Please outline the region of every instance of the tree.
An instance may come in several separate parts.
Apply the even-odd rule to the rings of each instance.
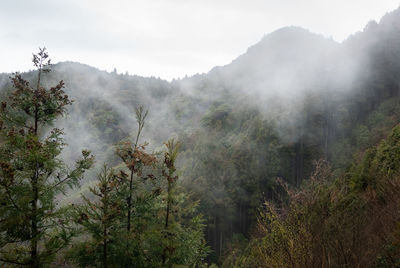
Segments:
[[[118,237],[120,230],[119,222],[122,204],[121,200],[118,195],[118,188],[120,187],[121,177],[116,175],[114,170],[104,165],[102,170],[98,176],[98,182],[96,186],[89,189],[95,198],[83,197],[84,204],[76,207],[75,212],[75,222],[82,227],[82,233],[89,234],[92,239],[84,239],[84,241],[73,246],[71,257],[73,261],[84,267],[95,265],[101,267],[105,267],[116,265],[118,261],[118,248],[121,243]]]
[[[198,203],[189,200],[187,193],[180,191],[177,184],[178,178],[176,174],[176,162],[180,146],[180,143],[171,138],[165,145],[167,150],[164,154],[162,172],[162,176],[165,180],[166,184],[166,192],[162,199],[166,200],[163,233],[164,237],[161,239],[163,247],[162,252],[162,258],[161,262],[163,266],[171,267],[175,264],[186,265],[196,267],[202,264],[209,251],[205,241],[203,232],[205,227],[202,216],[197,214],[197,207]]]
[[[129,185],[128,195],[126,199],[127,201],[127,231],[130,232],[131,228],[132,208],[133,190],[135,175],[139,178],[142,174],[142,170],[143,166],[148,166],[153,164],[156,160],[153,155],[148,154],[144,151],[145,145],[139,147],[139,139],[144,126],[145,121],[148,111],[144,111],[143,107],[139,106],[141,107],[135,109],[138,126],[138,130],[136,136],[135,142],[133,144],[129,141],[125,142],[121,142],[117,148],[116,154],[123,160],[130,172],[129,179],[128,181]]]
[[[138,128],[134,142],[128,141],[123,141],[119,143],[116,149],[116,153],[122,160],[129,172],[128,174],[121,170],[123,181],[119,191],[120,198],[125,201],[122,214],[125,219],[121,219],[125,223],[125,235],[120,238],[126,242],[125,250],[125,255],[120,257],[121,263],[126,266],[144,266],[148,259],[144,252],[149,252],[143,249],[143,244],[149,231],[154,230],[156,215],[155,199],[160,193],[161,189],[157,185],[157,178],[150,172],[146,172],[145,167],[152,169],[157,163],[157,158],[152,154],[146,152],[147,143],[143,144],[139,144],[139,140],[143,129],[146,117],[148,113],[142,106],[135,109]]]
[[[172,139],[166,143],[167,151],[164,155],[164,163],[167,170],[163,169],[161,174],[166,178],[167,182],[167,201],[165,217],[165,232],[167,236],[167,240],[169,240],[168,232],[169,226],[169,221],[173,199],[173,193],[174,187],[178,178],[177,176],[173,176],[176,170],[175,166],[175,162],[177,157],[180,144]],[[172,251],[171,247],[165,247],[163,251],[162,260],[162,264],[164,265],[166,261],[167,255],[167,250]]]
[[[60,81],[57,85],[48,89],[42,87],[41,82],[44,74],[50,72],[50,60],[45,48],[39,49],[39,53],[33,55],[33,62],[37,70],[37,80],[34,88],[19,73],[15,73],[11,80],[15,90],[7,100],[1,103],[0,116],[0,219],[0,261],[5,263],[38,267],[50,261],[54,255],[69,243],[74,233],[68,225],[68,208],[61,206],[55,201],[66,191],[66,187],[77,186],[85,171],[92,166],[94,158],[89,151],[82,151],[82,157],[76,161],[76,166],[72,170],[58,157],[65,145],[62,138],[63,132],[59,129],[50,127],[56,118],[66,114],[67,106],[73,104],[64,91],[64,82]]]
[[[126,241],[126,246],[120,250],[125,252],[120,258],[120,266],[149,267],[169,267],[174,264],[178,264],[195,266],[201,264],[208,252],[203,234],[204,226],[202,217],[197,214],[197,202],[190,202],[187,193],[177,190],[177,180],[175,162],[178,154],[179,144],[172,139],[166,143],[167,150],[162,157],[157,157],[157,154],[150,154],[145,151],[145,145],[138,145],[139,139],[147,113],[141,107],[135,110],[138,126],[135,142],[123,142],[118,145],[117,152],[130,172],[126,174],[121,170],[123,182],[119,191],[121,198],[125,203],[123,208],[126,226],[120,241]]]

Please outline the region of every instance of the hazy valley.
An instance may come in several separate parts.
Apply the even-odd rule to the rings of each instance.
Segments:
[[[387,14],[378,22],[370,22],[364,29],[340,43],[297,27],[283,28],[267,35],[228,65],[215,67],[207,73],[170,81],[115,72],[110,73],[77,62],[63,62],[52,65],[50,73],[42,73],[41,86],[51,88],[61,80],[65,81],[65,94],[74,102],[67,106],[66,115],[44,121],[38,135],[43,143],[53,127],[62,128],[66,145],[57,157],[72,167],[85,148],[94,155],[95,161],[79,181],[79,185],[50,197],[63,204],[78,206],[86,203],[81,195],[88,196],[89,202],[97,203],[89,188],[99,186],[98,175],[105,163],[121,176],[121,182],[109,185],[121,184],[115,195],[123,220],[112,214],[107,238],[98,238],[89,231],[100,227],[82,225],[88,233],[65,238],[65,247],[49,254],[55,258],[40,257],[50,265],[76,265],[80,267],[95,267],[104,265],[97,256],[103,256],[105,241],[109,243],[109,267],[118,267],[206,267],[211,264],[223,267],[400,267],[400,128],[400,8]],[[25,184],[23,180],[25,169],[9,159],[10,147],[1,150],[1,218],[11,219],[7,206],[13,206],[8,186],[17,199]],[[27,248],[32,233],[22,228],[12,231],[13,221],[0,228],[0,261],[12,265],[13,254],[23,261],[33,257]],[[9,78],[13,74],[0,74],[1,100],[6,102],[15,85]],[[131,171],[135,179],[134,203],[127,205],[123,195],[133,198],[123,180]],[[181,143],[176,160],[164,143],[173,138]],[[4,120],[1,143],[17,145],[7,139],[13,124]],[[10,168],[21,183],[16,189],[4,182]],[[138,106],[149,112],[144,118],[143,131],[138,134]],[[90,212],[66,214],[77,227],[82,223],[82,215],[90,216]],[[132,217],[132,234],[122,234],[128,209]],[[33,87],[36,83],[38,74],[37,70],[21,74]],[[87,237],[94,237],[95,242],[77,249],[73,242],[92,241]],[[118,245],[117,238],[126,236],[131,239],[129,246]],[[129,154],[123,141],[130,141],[132,160],[126,160]],[[164,226],[164,218],[171,205],[171,217]],[[82,257],[92,252],[95,259],[86,260]],[[55,173],[50,173],[49,182],[57,181]],[[123,259],[116,252],[135,257]],[[9,244],[16,243],[20,251],[12,249]],[[168,229],[178,240],[170,240]],[[47,248],[44,241],[38,248]],[[16,242],[20,237],[24,243]]]

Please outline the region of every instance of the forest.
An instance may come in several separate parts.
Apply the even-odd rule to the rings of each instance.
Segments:
[[[379,22],[371,21],[364,29],[340,43],[297,27],[286,27],[269,34],[228,65],[216,67],[209,72],[170,81],[100,70],[77,62],[51,63],[49,52],[43,47],[33,54],[33,71],[0,74],[0,266],[7,267],[396,267],[400,266],[400,8],[385,15]]]

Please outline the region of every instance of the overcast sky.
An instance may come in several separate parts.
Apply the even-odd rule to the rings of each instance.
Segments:
[[[110,71],[116,68],[118,72],[171,79],[208,71],[214,66],[227,64],[257,42],[266,34],[285,26],[300,26],[340,42],[353,33],[362,30],[368,21],[373,20],[379,21],[384,14],[397,8],[400,2],[393,0],[106,0],[0,0],[0,72],[26,71],[31,68],[30,56],[38,47],[46,46],[54,62],[65,61],[78,61],[101,69]]]

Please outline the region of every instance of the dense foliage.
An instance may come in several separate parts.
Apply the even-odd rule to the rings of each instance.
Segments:
[[[68,62],[56,64],[40,83],[47,86],[63,78],[65,82],[48,91],[28,89],[28,81],[36,84],[38,71],[15,76],[9,83],[0,74],[1,99],[6,100],[11,95],[15,105],[2,105],[3,123],[1,137],[1,174],[5,204],[0,208],[4,222],[1,257],[16,261],[6,250],[16,249],[6,241],[16,238],[11,221],[32,221],[29,213],[20,214],[13,206],[26,206],[27,211],[34,209],[27,199],[14,199],[7,196],[29,195],[35,180],[23,173],[34,169],[59,170],[49,174],[49,183],[54,183],[67,169],[64,163],[73,164],[81,147],[89,148],[98,159],[79,187],[64,195],[57,189],[48,200],[58,200],[63,204],[75,204],[66,208],[56,204],[51,208],[72,211],[61,215],[75,218],[73,226],[69,225],[59,252],[57,262],[63,263],[65,255],[69,257],[69,265],[126,266],[149,267],[180,265],[199,266],[208,262],[225,266],[254,267],[358,267],[399,267],[398,170],[398,125],[400,121],[400,47],[400,9],[385,15],[379,23],[370,22],[365,29],[340,44],[296,27],[284,28],[264,37],[261,41],[228,65],[215,68],[208,73],[169,82],[158,79],[103,72],[82,64]],[[29,105],[29,99],[37,93],[41,100],[37,115],[41,132],[35,133],[14,124],[34,124],[34,105]],[[28,263],[32,230],[21,224],[18,234],[25,234],[22,253]],[[55,232],[67,228],[60,224],[56,227],[49,225],[48,231]],[[40,237],[39,249],[44,249],[48,236]],[[179,138],[179,146],[174,142],[162,143],[172,137]],[[93,160],[85,150],[84,159],[82,164]],[[65,118],[57,117],[66,111],[67,104],[69,115]],[[61,127],[65,130],[65,141],[61,139]],[[38,148],[32,140],[41,142]],[[81,176],[83,170],[72,174]],[[81,234],[71,240],[73,233]],[[51,131],[53,122],[58,128]],[[36,158],[31,163],[30,153]],[[70,97],[76,101],[70,106]]]
[[[196,212],[196,202],[189,200],[182,190],[178,191],[174,185],[177,180],[175,164],[179,146],[173,141],[168,141],[163,159],[145,151],[146,144],[142,145],[138,143],[147,113],[140,106],[136,111],[138,130],[134,144],[125,139],[116,147],[116,153],[123,161],[126,168],[117,164],[118,173],[105,165],[98,175],[96,185],[89,188],[91,195],[84,194],[79,204],[65,205],[65,201],[58,203],[67,192],[67,187],[73,188],[79,186],[84,172],[93,165],[94,157],[86,150],[82,151],[82,156],[71,170],[62,160],[60,155],[65,145],[60,128],[50,128],[56,117],[66,114],[66,106],[73,103],[64,92],[64,82],[60,81],[56,86],[46,90],[41,84],[44,73],[50,72],[50,62],[46,49],[40,49],[39,53],[33,57],[33,62],[37,69],[36,88],[30,87],[30,83],[17,73],[11,79],[14,90],[8,95],[8,101],[2,102],[0,113],[1,132],[0,161],[1,177],[0,190],[1,194],[0,247],[0,264],[10,266],[45,267],[54,261],[66,264],[67,260],[82,267],[94,266],[103,267],[169,267],[175,264],[201,266],[208,252],[203,235],[202,217]]]
[[[226,267],[377,267],[396,267],[400,265],[399,245],[400,218],[398,212],[400,208],[400,176],[399,156],[400,148],[400,126],[396,126],[387,140],[382,141],[379,146],[369,149],[360,160],[356,161],[343,177],[333,180],[330,168],[326,162],[317,162],[315,171],[310,181],[299,190],[287,190],[288,198],[279,208],[268,201],[259,217],[257,238],[253,239],[248,248],[241,252],[237,252],[225,262]]]
[[[41,79],[43,74],[50,71],[48,68],[50,64],[46,51],[42,49],[33,58],[33,62],[37,70],[37,85],[33,87],[17,73],[11,79],[15,90],[7,101],[2,102],[0,114],[1,122],[1,137],[0,158],[1,178],[0,189],[1,197],[0,246],[1,250],[0,261],[5,264],[28,265],[32,267],[39,267],[51,261],[57,252],[68,245],[73,235],[68,217],[70,211],[57,203],[57,196],[65,192],[66,187],[77,186],[84,172],[92,166],[93,158],[88,151],[82,151],[82,158],[76,161],[75,169],[69,169],[59,157],[64,144],[61,130],[56,128],[43,132],[44,128],[53,122],[56,117],[65,113],[66,106],[72,104],[63,90],[64,84],[61,80],[56,86],[46,89],[41,86]]]

